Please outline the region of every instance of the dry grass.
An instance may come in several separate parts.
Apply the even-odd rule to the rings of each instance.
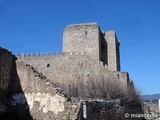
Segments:
[[[104,117],[105,118],[110,116],[117,120],[122,120],[126,119],[124,116],[125,113],[133,113],[131,114],[138,113],[143,113],[141,105],[142,105],[140,94],[133,86],[131,87],[130,85],[126,86],[121,82],[117,80],[107,80],[103,78],[95,80],[91,79],[87,81],[86,82],[82,81],[75,83],[68,83],[68,85],[64,84],[59,84],[59,88],[60,87],[67,93],[69,97],[74,97],[93,98],[102,98],[108,100],[116,99],[120,99],[121,100],[121,104],[120,106],[125,109],[116,111],[111,109],[107,112],[106,113]],[[130,119],[132,120],[132,118],[128,118]]]
[[[139,91],[137,90],[133,87],[127,87],[121,82],[117,80],[107,80],[103,78],[102,78],[95,80],[91,79],[85,82],[83,81],[78,82],[74,83],[70,82],[66,85],[67,84],[61,84],[57,83],[59,87],[60,87],[67,93],[69,97],[76,97],[93,98],[103,98],[108,100],[115,99],[121,99],[122,103],[122,104],[137,105],[141,105],[141,100]]]

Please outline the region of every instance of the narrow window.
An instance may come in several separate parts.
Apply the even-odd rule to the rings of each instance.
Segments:
[[[85,31],[85,35],[87,35],[87,31]]]
[[[47,64],[47,68],[50,67],[50,64]]]
[[[119,79],[119,74],[117,74],[117,79]]]

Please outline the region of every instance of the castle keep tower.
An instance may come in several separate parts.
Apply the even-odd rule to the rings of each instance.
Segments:
[[[97,23],[86,23],[82,24],[78,24],[68,25],[65,29],[63,35],[63,52],[83,52],[89,56],[91,58],[99,62],[100,54],[99,48],[100,40],[100,31],[99,27]]]
[[[68,25],[65,29],[63,35],[63,52],[82,52],[89,57],[97,62],[97,63],[101,61],[103,62],[103,64],[108,66],[108,70],[111,71],[120,71],[120,66],[119,47],[119,43],[117,39],[115,31],[111,31],[101,32],[100,28],[97,23],[85,23],[81,24],[76,24]]]

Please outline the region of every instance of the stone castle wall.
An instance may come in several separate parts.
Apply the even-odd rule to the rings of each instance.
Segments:
[[[23,55],[17,56],[18,60],[18,61],[22,61],[25,62],[25,63],[35,67],[35,69],[42,73],[46,76],[52,81],[54,82],[58,82],[62,84],[66,84],[70,82],[74,83],[83,81],[84,82],[88,81],[91,78],[89,77],[96,78],[100,74],[101,70],[103,70],[107,71],[107,66],[103,66],[103,65],[102,61],[100,64],[95,64],[95,60],[89,59],[91,58],[87,56],[82,53],[77,53],[71,52],[73,53],[64,53],[55,55],[37,56],[27,56]]]
[[[117,79],[123,81],[124,85],[127,86],[128,77],[128,73],[124,72],[117,72],[119,71],[112,72],[108,70],[108,66],[103,64],[104,63],[100,61],[99,64],[95,64],[95,60],[91,58],[84,53],[77,53],[74,52],[70,53],[60,53],[56,55],[47,53],[46,55],[42,54],[43,55],[30,55],[22,54],[16,57],[19,58],[16,60],[20,61],[24,61],[23,62],[32,66],[34,66],[35,69],[42,73],[46,76],[53,82],[58,82],[62,84],[69,84],[70,82],[72,83],[83,82],[85,83],[90,80],[97,79],[97,80],[102,78],[107,79],[109,79],[105,76],[110,76],[110,79]]]
[[[81,104],[79,103],[72,103],[70,99],[66,95],[61,88],[58,87],[48,79],[47,78],[47,77],[40,73],[31,66],[26,64],[22,62],[16,62],[17,73],[20,83],[22,89],[21,93],[19,90],[12,95],[11,102],[11,110],[17,114],[20,118],[28,120],[29,119],[25,117],[26,112],[22,109],[17,109],[19,108],[23,108],[28,109],[33,119],[40,120],[40,119],[45,120],[62,120],[62,119],[66,120],[71,119],[75,119],[80,120],[79,115],[81,111],[80,110]],[[27,108],[26,104],[27,102],[28,106]],[[26,107],[21,107],[24,106]]]
[[[103,72],[108,75],[112,79],[118,79],[122,81],[123,81],[124,85],[126,86],[128,79],[129,79],[127,73],[123,73],[119,72],[119,76],[124,76],[122,77],[117,77],[116,72],[120,71],[120,67],[119,48],[119,43],[117,39],[116,35],[114,31],[101,32],[99,27],[97,23],[87,23],[83,24],[76,24],[67,26],[64,31],[63,36],[63,53],[60,53],[56,54],[52,53],[32,54],[33,55],[25,54],[21,54],[17,56],[18,60],[18,61],[22,61],[32,66],[37,70],[45,75],[51,80],[55,82],[57,82],[61,84],[80,82],[84,82],[85,83],[91,79],[97,79],[102,78],[106,79],[101,73]]]
[[[9,119],[14,119],[15,116],[17,120],[20,118],[24,120],[34,120],[32,119],[41,120],[62,120],[62,119],[66,120],[70,119],[75,120],[81,120],[82,114],[81,103],[79,102],[71,102],[70,98],[65,94],[62,89],[57,86],[41,73],[40,73],[31,66],[26,64],[23,62],[14,61],[16,60],[15,56],[11,54],[12,53],[5,49],[0,48],[0,76],[1,74],[0,81],[0,88],[1,86],[0,93],[0,119],[4,120]],[[14,116],[10,116],[10,115],[14,115]]]
[[[98,63],[100,64],[95,64],[95,60],[90,59],[89,57],[81,53],[64,53],[55,55],[49,54],[51,55],[47,54],[47,56],[28,56],[24,55],[24,54],[17,57],[17,61],[22,61],[26,64],[28,64],[32,66],[38,71],[43,74],[54,83],[58,85],[61,88],[67,93],[67,95],[76,97],[77,96],[88,96],[87,92],[89,88],[90,90],[93,83],[97,84],[101,84],[101,81],[107,81],[109,80],[114,82],[112,83],[116,83],[116,81],[120,81],[121,85],[119,86],[124,86],[125,89],[128,85],[129,78],[128,73],[124,72],[115,71],[115,72],[108,71],[108,67],[104,66],[103,62]],[[24,74],[23,71],[22,74]],[[72,92],[75,91],[77,92]]]

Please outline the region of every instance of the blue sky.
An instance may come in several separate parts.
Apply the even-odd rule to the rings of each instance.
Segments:
[[[134,82],[136,87],[140,90],[142,94],[153,94],[160,93],[160,26],[160,0],[0,0],[0,46],[4,47],[10,50],[15,54],[21,53],[50,52],[62,52],[62,37],[63,29],[69,24],[87,22],[97,22],[102,30],[116,30],[117,36],[121,43],[120,47],[121,63],[121,70],[129,72],[131,78]]]

